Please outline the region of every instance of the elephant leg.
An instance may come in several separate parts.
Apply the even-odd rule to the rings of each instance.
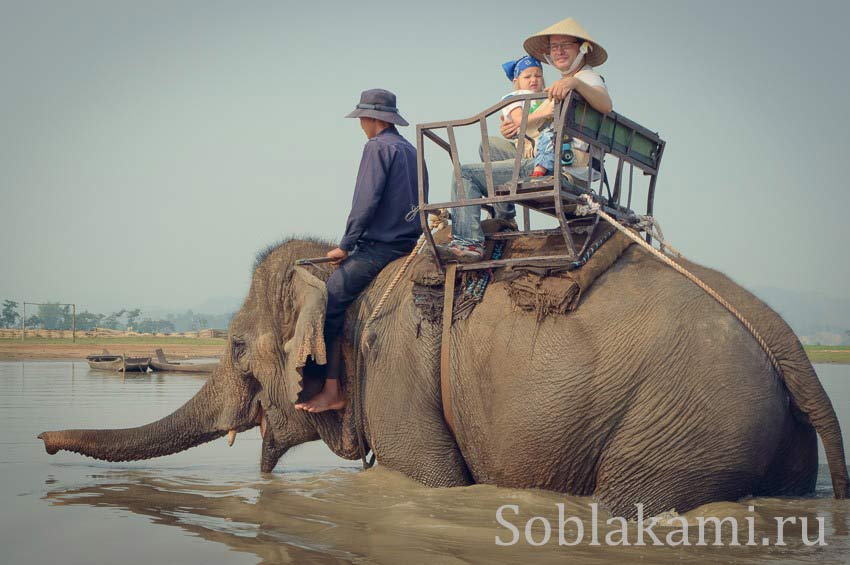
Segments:
[[[600,503],[602,507],[613,515],[633,519],[637,517],[638,503],[642,504],[644,516],[653,516],[671,510],[684,513],[704,504],[721,500],[734,501],[750,493],[756,477],[740,469],[722,469],[686,462],[687,468],[660,464],[656,466],[648,462],[632,461],[611,462],[600,470],[601,475],[593,495]],[[682,460],[680,454],[672,458]]]
[[[383,426],[372,433],[373,447],[380,464],[404,474],[429,487],[448,487],[467,486],[474,483],[454,439],[444,426],[424,425],[410,421],[398,421],[396,429],[390,430]],[[388,420],[387,424],[394,423]]]
[[[416,325],[404,323],[376,330],[378,338],[367,355],[367,390],[365,402],[369,440],[380,464],[404,474],[428,486],[435,487],[449,487],[473,484],[473,480],[456,443],[443,418],[437,366],[440,328],[424,324],[418,331]],[[399,309],[416,308],[409,302]]]
[[[450,487],[470,485],[474,482],[452,434],[444,422],[438,396],[413,389],[410,394],[399,394],[392,403],[383,403],[379,407],[367,401],[367,412],[370,442],[380,464],[404,474],[427,486],[434,487]],[[398,376],[396,372],[389,373]]]
[[[606,446],[597,469],[594,494],[612,514],[632,518],[636,516],[638,503],[643,503],[644,515],[654,515],[674,509],[681,514],[709,502],[737,500],[754,492],[762,481],[782,442],[787,415],[787,405],[777,383],[760,384],[758,376],[750,379],[746,376],[761,374],[742,364],[737,364],[733,373],[716,372],[705,374],[688,395],[658,394],[658,383],[642,387],[635,394],[633,408],[627,412]],[[735,374],[740,386],[736,389],[712,386],[717,382],[729,382]],[[774,387],[770,393],[760,390],[769,386]]]
[[[768,467],[765,476],[753,493],[757,496],[801,496],[814,492],[818,470],[818,447],[816,431],[810,424],[794,417],[790,410],[786,418],[781,442],[772,461]]]

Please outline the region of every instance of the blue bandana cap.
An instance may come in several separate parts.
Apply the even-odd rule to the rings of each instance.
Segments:
[[[503,64],[502,67],[505,72],[508,79],[512,81],[518,78],[521,73],[526,69],[532,67],[537,67],[542,69],[542,65],[541,62],[534,58],[526,55],[519,59],[514,61],[509,61]]]

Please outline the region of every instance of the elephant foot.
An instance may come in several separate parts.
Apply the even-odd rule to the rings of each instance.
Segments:
[[[295,408],[313,413],[317,413],[332,410],[339,410],[344,408],[345,404],[345,398],[342,393],[337,379],[327,379],[323,388],[319,393],[309,400],[303,403],[296,404]]]

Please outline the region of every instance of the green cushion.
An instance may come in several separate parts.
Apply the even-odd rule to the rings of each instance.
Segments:
[[[634,130],[634,137],[631,144],[631,157],[637,161],[653,168],[657,168],[657,161],[660,150],[660,143],[638,132],[622,123],[615,122],[614,114],[603,115],[584,101],[575,101],[574,111],[568,112],[567,125],[576,130],[599,141],[603,145],[625,154],[628,149],[630,137]]]

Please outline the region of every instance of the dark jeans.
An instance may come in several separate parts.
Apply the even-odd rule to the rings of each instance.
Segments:
[[[371,282],[387,264],[398,258],[408,255],[417,243],[413,240],[389,244],[375,241],[359,241],[353,253],[330,275],[326,282],[328,297],[324,334],[326,344],[332,343],[341,333],[343,327],[346,309]]]

